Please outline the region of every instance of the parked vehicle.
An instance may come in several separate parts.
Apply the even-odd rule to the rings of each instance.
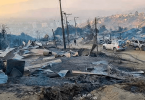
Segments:
[[[141,47],[145,46],[145,42],[140,40],[131,40],[130,45],[132,46],[141,48]]]
[[[104,44],[104,41],[103,40],[99,40],[99,44]]]
[[[113,40],[111,41],[106,42],[108,43],[103,44],[103,49],[109,49],[114,51],[114,52],[118,51],[122,51],[126,49],[126,44],[124,40]]]
[[[142,40],[131,40],[130,42],[130,46],[132,46],[136,48],[140,48],[138,49],[141,50],[145,51],[145,42]]]

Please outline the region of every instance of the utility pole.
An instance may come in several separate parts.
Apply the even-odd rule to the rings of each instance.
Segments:
[[[67,34],[68,45],[70,49],[69,42],[70,42],[69,37],[69,29],[68,24],[67,15],[73,15],[71,14],[66,14],[64,11],[64,14],[66,18],[66,22]]]
[[[105,35],[103,31],[103,41],[105,41]]]
[[[52,29],[54,40],[55,41],[53,41],[55,46],[57,47],[56,43],[55,34],[53,30],[54,29]]]
[[[60,12],[61,18],[62,28],[63,40],[64,45],[64,49],[66,49],[65,36],[64,30],[63,19],[62,9],[61,4],[61,0],[59,0],[60,6]]]
[[[10,31],[10,41],[9,45],[11,48],[12,40],[12,36]]]
[[[76,34],[76,39],[77,37],[77,31],[76,26],[77,28],[76,18],[80,18],[78,17],[74,17],[75,26],[76,32],[75,36]]]
[[[40,32],[38,31],[36,31],[37,37],[38,42],[40,39]]]
[[[98,53],[98,35],[97,22],[97,18],[95,18],[95,26],[96,36],[97,48],[97,55]]]
[[[110,29],[110,40],[112,40],[112,29]]]
[[[120,39],[122,39],[122,35],[121,34],[123,33],[120,33]]]

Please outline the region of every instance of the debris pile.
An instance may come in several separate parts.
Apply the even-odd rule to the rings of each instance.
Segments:
[[[135,79],[140,78],[144,79],[144,72],[143,70],[139,70],[129,71],[122,70],[117,66],[113,64],[117,62],[113,59],[122,61],[121,57],[112,57],[108,56],[104,53],[100,52],[99,53],[93,52],[89,57],[89,49],[69,49],[65,50],[53,47],[48,47],[38,42],[33,42],[29,41],[26,45],[24,42],[22,47],[14,48],[8,48],[4,51],[1,51],[0,58],[1,56],[0,67],[0,84],[5,84],[5,83],[13,85],[26,86],[33,87],[42,86],[42,90],[38,92],[41,95],[39,100],[93,100],[97,100],[98,97],[92,95],[90,92],[101,87],[105,85],[110,85],[124,83],[130,81],[130,79]]]

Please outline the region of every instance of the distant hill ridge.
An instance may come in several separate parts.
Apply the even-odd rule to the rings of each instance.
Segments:
[[[119,26],[125,28],[138,28],[138,27],[141,23],[141,26],[145,26],[145,21],[144,23],[145,19],[145,13],[141,12],[143,13],[139,13],[137,10],[133,15],[133,13],[125,14],[118,14],[110,16],[104,17],[99,18],[98,24],[98,28],[99,27],[103,25],[105,25],[107,29],[111,29],[115,30],[113,29],[118,29]],[[87,20],[86,22],[78,25],[79,27],[83,27],[87,25]],[[91,24],[94,24],[94,21],[90,21]]]

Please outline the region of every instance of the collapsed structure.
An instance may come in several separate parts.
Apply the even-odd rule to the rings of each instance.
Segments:
[[[123,88],[126,89],[127,87],[132,85],[131,83],[137,80],[144,84],[144,71],[140,69],[134,69],[129,66],[135,65],[139,65],[140,61],[125,58],[119,53],[105,53],[101,49],[98,53],[94,51],[88,56],[90,50],[85,48],[77,48],[73,47],[65,50],[60,48],[61,46],[56,47],[51,43],[44,45],[37,41],[33,42],[29,41],[27,44],[23,42],[23,46],[16,48],[8,48],[5,50],[0,52],[0,59],[1,57],[0,66],[0,85],[1,83],[0,92],[0,97],[4,95],[5,91],[9,95],[11,95],[11,91],[13,91],[15,95],[11,96],[17,100],[24,98],[28,100],[86,100],[101,100],[97,98],[101,98],[104,100],[101,93],[100,96],[96,91],[100,91],[97,89],[104,87],[108,88],[112,86],[112,88],[117,90],[122,91]],[[115,83],[119,85],[119,87],[124,87],[122,88],[114,88]],[[118,99],[119,94],[114,97]],[[127,63],[132,63],[132,65],[127,65]],[[137,87],[136,88],[140,89],[136,82]],[[82,46],[81,42],[78,44]],[[138,91],[134,89],[134,91],[140,92]],[[17,92],[21,91],[21,93]],[[112,91],[114,90],[109,90]]]

